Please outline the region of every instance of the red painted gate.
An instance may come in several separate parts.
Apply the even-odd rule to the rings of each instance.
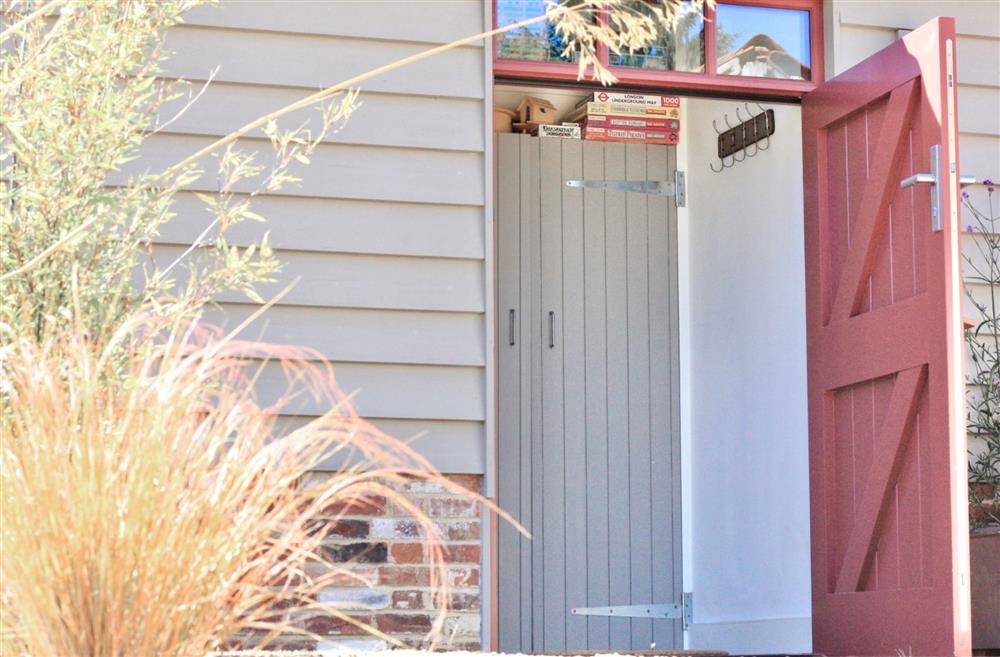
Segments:
[[[937,18],[807,95],[803,102],[807,288],[814,652],[839,655],[949,655],[970,653],[965,430],[960,299],[954,19]],[[940,170],[937,185],[916,180],[904,188],[900,181],[919,173],[929,173]]]

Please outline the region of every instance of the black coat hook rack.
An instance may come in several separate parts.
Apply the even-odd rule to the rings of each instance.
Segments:
[[[735,109],[738,122],[735,126],[731,125],[727,114],[723,117],[727,130],[720,130],[713,119],[713,127],[717,133],[717,155],[720,161],[719,169],[711,162],[710,167],[713,172],[719,173],[750,157],[755,157],[760,151],[770,149],[770,137],[775,131],[775,115],[773,110],[764,108],[758,104],[760,112],[755,114],[745,102],[744,109],[749,118],[744,120],[739,108]],[[753,153],[749,152],[749,146],[753,146]]]

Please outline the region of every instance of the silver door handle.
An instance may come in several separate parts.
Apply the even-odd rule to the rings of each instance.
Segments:
[[[554,348],[554,312],[549,310],[549,348]]]
[[[910,176],[900,181],[900,188],[908,188],[916,184],[926,183],[931,185],[931,213],[932,231],[937,232],[942,230],[940,187],[940,144],[930,146],[930,161],[931,171],[927,173],[918,173]],[[959,180],[960,186],[977,184],[976,177],[962,176]]]
[[[937,184],[937,179],[933,174],[927,173],[920,173],[911,176],[901,181],[900,188],[907,188],[915,184],[924,183]],[[973,176],[961,176],[959,182],[961,186],[984,184],[979,181]]]
[[[509,314],[509,346],[514,346],[516,341],[515,335],[516,317],[516,309],[510,309]]]

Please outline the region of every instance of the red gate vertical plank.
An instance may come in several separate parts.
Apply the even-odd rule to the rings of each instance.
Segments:
[[[954,105],[953,60],[944,55],[955,39],[953,19],[938,18],[804,97],[803,129],[813,586],[813,651],[830,655],[965,654],[969,652],[967,533],[964,500],[964,436],[957,257],[958,225],[953,208],[957,194],[954,114],[946,110]],[[899,189],[900,179],[930,169],[929,146],[941,144],[942,230],[932,230],[928,185]]]
[[[890,177],[896,172],[903,153],[905,141],[919,87],[914,79],[892,91],[881,125],[873,158],[869,166],[870,173],[867,183],[862,187],[857,219],[852,230],[851,247],[842,270],[831,314],[832,320],[845,319],[852,315],[862,293],[864,284],[870,272],[887,225],[884,218],[896,189]]]
[[[918,396],[926,376],[925,367],[921,366],[900,372],[897,376],[892,395],[888,403],[886,416],[875,442],[875,451],[879,456],[871,461],[872,466],[855,512],[855,521],[848,540],[844,559],[835,590],[839,592],[851,592],[859,590],[862,574],[874,545],[876,525],[880,514],[885,507],[888,494],[894,485],[893,475],[898,468],[907,431],[914,419]]]

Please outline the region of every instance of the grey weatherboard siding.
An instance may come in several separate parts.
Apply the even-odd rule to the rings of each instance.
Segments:
[[[359,391],[358,410],[394,435],[405,438],[427,431],[414,445],[445,472],[483,473],[486,469],[487,371],[487,269],[488,157],[489,65],[482,45],[462,47],[367,82],[362,87],[361,106],[345,126],[314,152],[311,165],[296,170],[303,182],[259,199],[253,209],[270,220],[265,226],[250,221],[231,233],[232,242],[244,245],[267,230],[284,266],[279,281],[260,290],[266,299],[297,278],[300,282],[246,337],[314,348],[333,362],[342,389]],[[480,32],[487,18],[482,0],[289,2],[227,0],[187,13],[184,24],[170,30],[165,43],[175,53],[166,64],[167,76],[191,80],[195,89],[218,67],[214,80],[199,101],[163,131],[151,137],[132,170],[165,167],[257,117],[356,74],[441,43]],[[161,233],[157,252],[165,259],[196,239],[208,216],[192,192],[178,197],[176,219]],[[227,295],[212,320],[234,326],[255,308],[242,295]],[[293,426],[324,410],[305,403],[284,421]],[[265,399],[280,390],[277,372],[265,373],[260,392]],[[269,145],[259,132],[244,141],[244,148],[269,153]],[[214,176],[210,173],[191,186],[191,192],[214,189]],[[316,116],[314,111],[287,116],[282,125],[293,126]],[[169,117],[184,101],[178,101],[162,113]]]

